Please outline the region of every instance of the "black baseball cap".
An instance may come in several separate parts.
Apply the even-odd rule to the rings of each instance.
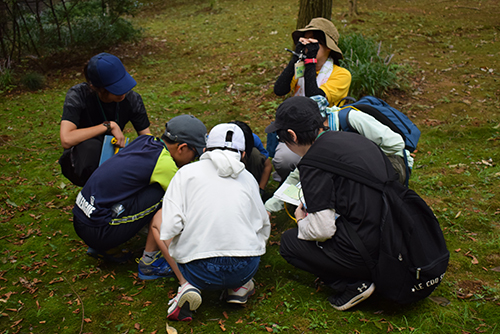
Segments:
[[[300,96],[296,96],[287,99],[277,108],[275,121],[265,129],[265,133],[270,133],[284,129],[290,129],[297,132],[309,131],[321,128],[323,124],[323,117],[322,117],[317,103],[313,100],[307,97]]]

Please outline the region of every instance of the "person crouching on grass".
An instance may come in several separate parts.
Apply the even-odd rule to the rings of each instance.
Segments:
[[[167,124],[161,139],[150,135],[141,135],[115,155],[104,162],[91,176],[77,197],[73,212],[74,216],[73,220],[74,228],[78,236],[89,246],[87,254],[93,257],[115,262],[125,262],[128,255],[117,251],[117,247],[129,240],[145,226],[161,219],[160,211],[164,194],[175,173],[200,155],[205,148],[207,131],[205,125],[198,119],[190,115],[181,115],[171,119]],[[167,262],[160,252],[152,233],[148,233],[144,254],[139,262],[138,269],[139,278],[147,280],[172,276],[172,272]]]
[[[341,131],[325,131],[324,119],[321,115],[317,103],[306,97],[291,97],[283,102],[277,109],[275,122],[266,128],[267,133],[276,132],[289,149],[302,157],[298,166],[305,205],[301,203],[295,211],[295,216],[298,226],[283,233],[280,244],[280,253],[287,262],[300,269],[316,275],[320,281],[337,292],[328,298],[330,303],[336,310],[346,310],[367,299],[375,289],[370,270],[348,234],[349,228],[358,234],[370,255],[375,257],[380,247],[380,232],[384,199],[382,193],[361,183],[330,172],[325,166],[334,165],[336,161],[341,161],[353,169],[384,182],[395,180],[397,176],[389,160],[374,142],[358,134]]]
[[[237,124],[218,124],[209,133],[206,152],[201,156],[199,161],[184,167],[176,173],[169,186],[163,200],[162,213],[162,221],[153,225],[153,232],[163,253],[169,254],[177,262],[172,262],[171,266],[179,281],[178,293],[169,303],[168,320],[188,321],[192,320],[192,312],[198,308],[202,301],[201,290],[225,290],[223,295],[228,303],[245,304],[254,291],[253,277],[258,269],[260,258],[266,251],[266,243],[270,234],[270,222],[260,196],[258,183],[241,161],[245,154],[245,141],[243,132]]]

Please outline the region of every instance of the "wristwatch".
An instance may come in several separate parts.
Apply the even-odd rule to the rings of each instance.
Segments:
[[[107,132],[111,131],[111,126],[110,121],[104,121],[102,124],[107,128]]]

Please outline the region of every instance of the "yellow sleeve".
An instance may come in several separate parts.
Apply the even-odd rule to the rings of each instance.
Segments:
[[[329,107],[337,105],[340,100],[348,95],[349,90],[351,82],[351,76],[350,72],[346,69],[336,65],[335,64],[332,72],[327,82],[319,87],[321,89],[325,92],[326,97],[329,102]],[[291,88],[292,95],[295,94],[297,88],[296,86],[298,81],[294,76],[290,84]],[[316,76],[318,75],[319,71],[317,71]]]
[[[346,69],[339,66],[335,65],[330,77],[327,82],[319,87],[321,89],[325,92],[330,107],[337,105],[340,100],[348,95],[349,89],[351,82],[351,76],[350,72]]]
[[[174,161],[169,152],[165,149],[163,149],[158,159],[150,180],[150,184],[157,183],[161,185],[164,190],[166,190],[171,180],[177,171],[178,169]]]
[[[296,91],[296,86],[298,81],[295,76],[296,75],[294,75],[290,84],[290,93],[291,91],[292,95],[294,95]],[[318,74],[317,72],[316,75]]]

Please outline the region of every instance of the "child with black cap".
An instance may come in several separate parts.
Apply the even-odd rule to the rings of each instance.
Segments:
[[[294,213],[298,227],[287,231],[282,235],[280,246],[280,254],[291,264],[298,268],[312,273],[337,293],[328,298],[332,306],[338,310],[345,310],[368,298],[376,290],[368,266],[352,241],[347,231],[346,223],[357,233],[370,254],[378,254],[383,201],[382,193],[363,184],[326,171],[322,166],[328,165],[330,161],[342,161],[354,169],[375,177],[383,182],[394,181],[397,177],[388,159],[375,143],[364,137],[357,134],[339,131],[325,131],[324,120],[315,101],[305,97],[293,97],[284,101],[277,110],[275,122],[266,128],[266,132],[277,132],[280,139],[293,152],[302,157],[298,167],[305,204],[301,203]]]
[[[84,68],[84,74],[87,81],[76,85],[68,90],[64,104],[60,128],[60,137],[64,152],[59,161],[63,173],[74,185],[83,186],[94,170],[98,167],[104,135],[109,134],[114,136],[117,141],[115,145],[119,147],[125,147],[125,139],[123,131],[127,123],[131,122],[138,135],[150,134],[150,123],[141,96],[132,90],[137,83],[126,70],[122,63],[116,56],[106,53],[101,53],[91,58]]]
[[[89,247],[88,255],[118,262],[123,261],[122,254],[114,252],[114,248],[129,240],[146,225],[156,220],[161,220],[160,208],[165,191],[177,170],[195,159],[203,152],[206,142],[206,126],[192,115],[180,115],[170,120],[166,125],[166,130],[161,139],[148,135],[139,136],[125,148],[102,164],[91,176],[78,195],[73,211],[74,215],[73,223],[76,232]],[[171,269],[161,254],[152,233],[148,233],[144,255],[139,262],[139,279],[152,279],[172,275]]]

